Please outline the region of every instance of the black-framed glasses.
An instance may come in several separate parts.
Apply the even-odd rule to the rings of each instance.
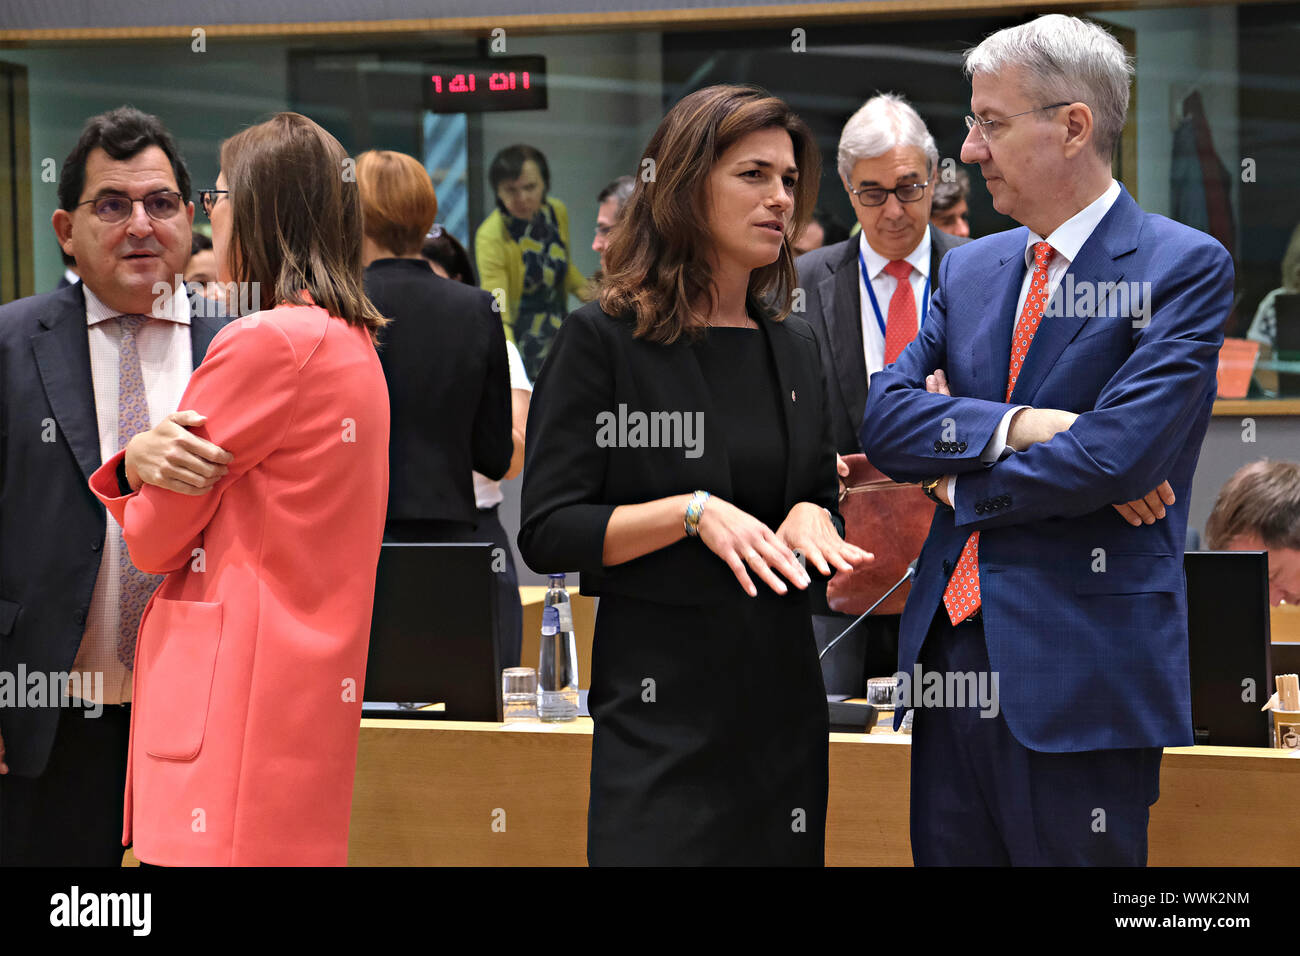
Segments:
[[[981,136],[987,144],[991,142],[991,138],[998,127],[1013,118],[1070,105],[1070,102],[1061,102],[1025,111],[997,119],[982,120],[975,116],[967,114],[964,118],[968,132],[973,129],[978,128]]]
[[[919,201],[930,183],[928,181],[921,183],[907,183],[888,189],[881,187],[869,187],[856,189],[850,186],[849,190],[863,207],[873,207],[883,205],[891,194],[895,195],[901,203],[910,203]]]
[[[179,213],[184,203],[184,197],[178,192],[171,190],[159,190],[150,193],[139,199],[134,199],[123,194],[107,194],[78,204],[78,206],[91,205],[93,213],[103,222],[113,224],[122,222],[129,218],[136,202],[141,203],[146,213],[151,219],[160,221],[170,219]]]
[[[213,188],[208,188],[199,191],[200,200],[205,215],[210,216],[212,209],[215,205],[219,196],[224,196],[229,194],[229,190],[224,190]]]

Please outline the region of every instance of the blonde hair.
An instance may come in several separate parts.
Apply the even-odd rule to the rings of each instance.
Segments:
[[[399,152],[369,150],[357,156],[356,175],[362,210],[364,234],[383,249],[404,256],[418,253],[426,235],[437,218],[438,205],[435,188],[424,166],[413,157]]]

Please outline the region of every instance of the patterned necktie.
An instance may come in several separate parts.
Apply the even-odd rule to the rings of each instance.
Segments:
[[[1048,298],[1048,266],[1054,251],[1046,241],[1034,244],[1034,269],[1031,285],[1013,335],[1006,400],[1009,401],[1031,344],[1042,318]],[[958,624],[981,608],[978,561],[979,531],[969,535],[943,595],[943,602],[953,625]]]
[[[906,260],[894,260],[886,264],[883,271],[896,280],[896,286],[889,303],[885,339],[884,364],[888,365],[896,361],[903,350],[916,336],[918,328],[915,297],[909,281],[913,268]]]
[[[138,332],[150,318],[142,315],[124,315],[118,317],[121,333],[119,367],[118,450],[122,449],[135,434],[148,430],[151,425],[136,338]],[[120,615],[117,651],[118,659],[128,669],[133,669],[137,632],[143,610],[154,590],[163,578],[140,571],[131,562],[120,527],[118,526],[120,566]]]

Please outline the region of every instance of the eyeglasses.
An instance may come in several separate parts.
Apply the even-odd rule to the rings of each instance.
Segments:
[[[1025,111],[998,119],[983,120],[969,114],[964,117],[968,132],[973,129],[978,128],[982,138],[986,143],[990,143],[993,135],[999,126],[1016,117],[1070,105],[1068,101]]]
[[[183,197],[177,192],[170,190],[159,190],[148,194],[138,200],[121,194],[110,194],[77,204],[78,206],[90,205],[97,218],[106,223],[113,224],[125,221],[131,214],[135,203],[141,203],[146,213],[151,219],[160,221],[172,218],[180,211],[184,201]]]
[[[870,187],[861,189],[849,188],[849,192],[853,194],[861,205],[865,207],[873,207],[883,205],[891,194],[895,195],[900,202],[907,203],[915,202],[920,200],[929,184],[929,181],[922,183],[909,183],[900,185],[892,189],[888,189],[881,187]]]
[[[212,209],[215,205],[219,196],[224,196],[229,194],[229,190],[222,190],[214,188],[199,190],[200,201],[205,215],[210,216]]]

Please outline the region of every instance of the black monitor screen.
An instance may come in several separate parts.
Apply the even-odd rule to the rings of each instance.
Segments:
[[[494,578],[492,544],[383,544],[379,561],[364,696],[366,702],[410,702],[446,704],[443,712],[419,712],[417,716],[474,721],[499,721],[501,684],[494,630]]]
[[[1269,653],[1270,640],[1267,553],[1262,551],[1190,552],[1185,555],[1190,653],[1193,723],[1197,745],[1267,747],[1271,745],[1269,715],[1261,710],[1272,692]]]

